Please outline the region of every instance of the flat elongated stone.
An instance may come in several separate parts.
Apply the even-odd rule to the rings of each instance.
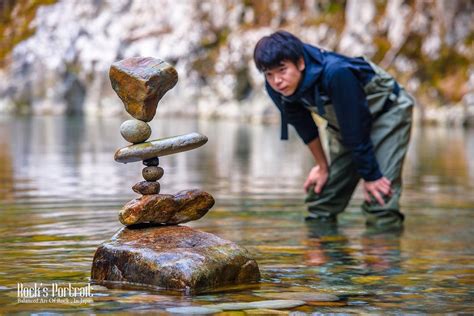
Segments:
[[[213,197],[209,194],[200,190],[185,190],[179,192],[175,195],[161,194],[145,195],[139,198],[132,200],[125,205],[119,214],[119,219],[121,223],[127,226],[136,224],[145,223],[166,224],[173,225],[196,220],[205,215],[215,202]]]
[[[157,104],[164,94],[176,84],[178,80],[178,75],[175,69],[170,65],[162,60],[149,57],[132,57],[113,63],[109,71],[109,75],[113,88],[123,102],[125,106],[126,111],[136,119],[147,122],[152,120],[156,112]]]
[[[116,151],[114,159],[118,162],[125,163],[146,160],[155,157],[159,157],[177,153],[194,149],[203,145],[207,142],[208,138],[205,136],[196,132],[187,134],[159,139],[124,147]]]
[[[212,234],[200,231],[184,226],[145,226],[132,228],[125,227],[118,231],[111,239],[100,246],[95,253],[91,271],[92,279],[98,282],[105,281],[111,281],[152,285],[162,288],[182,290],[196,290],[214,288],[220,286],[254,282],[260,280],[260,274],[257,263],[249,255],[247,251],[234,243]]]

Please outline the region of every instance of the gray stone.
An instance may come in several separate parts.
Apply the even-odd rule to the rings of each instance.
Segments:
[[[214,198],[209,194],[200,190],[184,190],[179,192],[175,195],[163,194],[146,195],[130,201],[123,207],[119,214],[119,219],[121,223],[127,226],[143,223],[165,224],[174,225],[191,221],[196,220],[204,216],[215,203]]]
[[[123,163],[133,162],[145,160],[156,157],[159,157],[195,149],[203,145],[208,141],[207,137],[201,134],[195,132],[189,134],[159,139],[150,141],[139,144],[131,145],[117,150],[114,157],[115,161]]]
[[[159,180],[163,175],[164,174],[164,170],[160,167],[154,166],[149,166],[144,168],[143,167],[142,174],[143,178],[147,181],[149,181],[151,182]]]
[[[159,288],[192,291],[196,292],[221,286],[255,282],[260,279],[260,273],[256,261],[251,258],[246,250],[231,242],[212,234],[200,231],[184,226],[159,226],[141,225],[133,227],[125,227],[121,229],[108,241],[103,244],[97,249],[93,261],[91,275],[92,279],[100,284],[107,281],[153,285]]]
[[[252,302],[251,304],[253,308],[260,309],[268,308],[269,309],[281,309],[292,308],[300,306],[305,305],[305,302],[301,300],[269,300],[265,301],[260,301]]]
[[[143,181],[136,183],[132,188],[133,191],[139,194],[146,195],[148,195],[159,194],[160,190],[160,183],[158,182],[154,182]]]
[[[146,122],[138,120],[131,119],[126,121],[121,124],[120,128],[120,132],[123,138],[128,141],[135,144],[137,143],[141,143],[147,140],[150,136],[152,132],[150,126]]]
[[[157,104],[164,94],[176,84],[178,80],[178,75],[175,69],[167,63],[161,60],[149,57],[132,57],[113,63],[110,69],[109,75],[113,88],[124,104],[126,111],[136,119],[147,122],[152,120],[156,112]]]
[[[199,315],[208,314],[212,314],[221,312],[222,310],[203,307],[190,306],[188,307],[179,307],[167,308],[166,311],[173,314],[181,314],[192,315],[201,314]]]
[[[293,316],[297,316],[294,314],[295,312],[290,313],[289,311],[285,311],[270,309],[252,309],[250,310],[244,310],[245,316],[257,315],[272,316],[286,315],[286,316],[290,315]],[[308,315],[305,313],[300,314],[306,316]]]
[[[291,308],[303,305],[305,305],[305,302],[301,300],[266,300],[264,301],[245,302],[229,303],[224,303],[218,304],[206,305],[206,307],[219,309],[224,310],[236,310],[259,309],[278,309]]]
[[[251,305],[253,303],[249,302],[231,302],[229,303],[224,303],[216,304],[206,305],[206,307],[216,309],[225,310],[223,311],[233,310],[237,311],[238,310],[242,310],[251,309],[255,308]]]

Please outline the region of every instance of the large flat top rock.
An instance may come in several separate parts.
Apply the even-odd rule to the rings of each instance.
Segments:
[[[118,149],[114,156],[115,161],[124,163],[140,161],[156,157],[159,157],[185,151],[191,150],[199,147],[203,145],[208,141],[207,137],[196,132],[187,134],[159,139],[132,145]]]
[[[247,251],[234,243],[212,234],[200,231],[184,226],[156,226],[142,225],[131,227],[125,227],[118,231],[111,239],[100,246],[95,253],[92,269],[92,279],[99,282],[106,281],[152,285],[162,288],[184,290],[191,290],[215,288],[219,286],[254,282],[259,280],[260,274],[257,263],[249,255]]]

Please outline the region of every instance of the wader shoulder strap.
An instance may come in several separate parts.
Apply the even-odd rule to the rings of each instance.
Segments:
[[[394,82],[393,89],[391,93],[387,98],[383,106],[381,111],[374,116],[374,120],[381,116],[381,115],[385,113],[391,108],[398,98],[398,97],[400,93],[400,87],[398,83],[394,80]]]

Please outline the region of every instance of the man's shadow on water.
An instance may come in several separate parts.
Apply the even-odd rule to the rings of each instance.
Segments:
[[[310,221],[306,221],[306,225],[308,238],[308,250],[305,254],[305,263],[310,266],[325,266],[331,270],[340,272],[349,276],[379,276],[396,275],[401,273],[401,258],[400,241],[403,234],[403,228],[388,228],[384,229],[368,228],[358,236],[353,235],[349,236],[344,231],[345,226],[340,226],[336,223],[331,223]]]

